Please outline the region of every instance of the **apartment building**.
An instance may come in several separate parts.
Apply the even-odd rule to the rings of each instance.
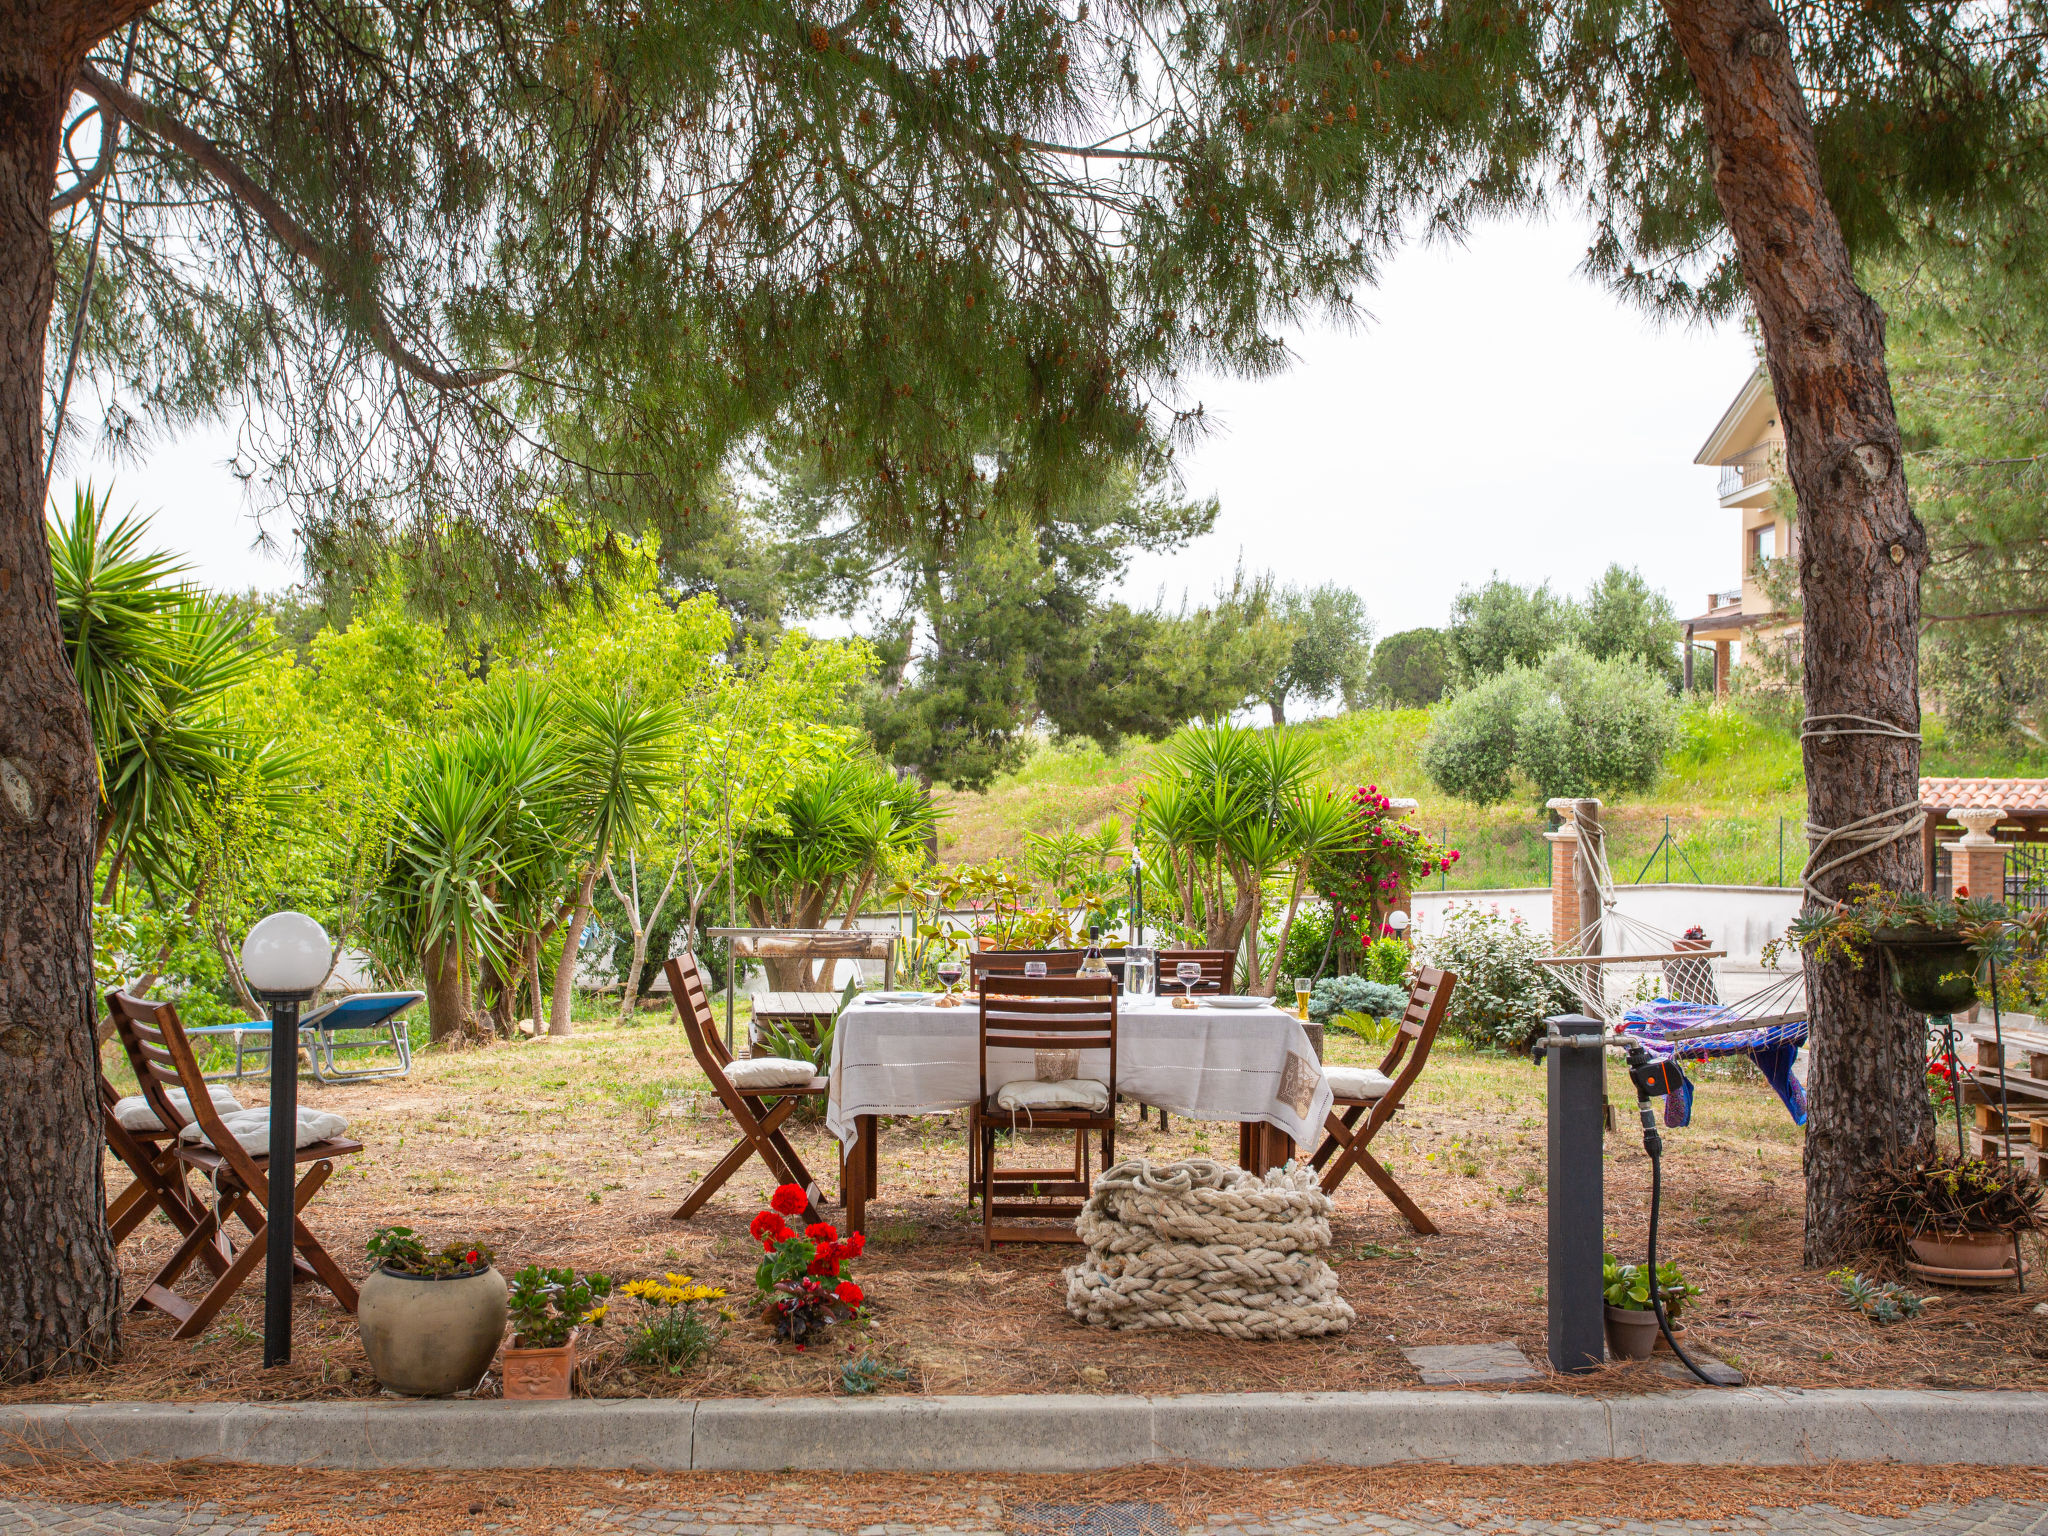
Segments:
[[[1715,693],[1726,695],[1730,669],[1742,659],[1745,645],[1797,637],[1799,620],[1781,611],[1759,579],[1765,562],[1793,556],[1796,527],[1779,513],[1784,467],[1784,438],[1767,374],[1760,366],[1733,399],[1693,462],[1721,468],[1718,493],[1721,508],[1733,512],[1740,545],[1739,583],[1706,594],[1706,611],[1684,622],[1687,684],[1692,684],[1694,645],[1712,645]]]

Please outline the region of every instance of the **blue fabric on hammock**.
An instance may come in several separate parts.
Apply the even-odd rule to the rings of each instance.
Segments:
[[[1805,1125],[1807,1113],[1804,1091],[1792,1071],[1799,1049],[1809,1034],[1805,1019],[1696,1040],[1671,1041],[1661,1037],[1712,1024],[1737,1022],[1739,1016],[1726,1004],[1703,1004],[1659,998],[1650,1003],[1632,1005],[1625,1011],[1622,1030],[1640,1037],[1655,1059],[1679,1062],[1737,1054],[1749,1055],[1784,1104],[1794,1124]],[[1678,1128],[1690,1122],[1693,1085],[1680,1068],[1680,1092],[1666,1098],[1664,1117],[1666,1125]]]

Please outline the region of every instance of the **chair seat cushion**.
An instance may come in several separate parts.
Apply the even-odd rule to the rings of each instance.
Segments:
[[[222,1116],[222,1125],[251,1156],[268,1156],[270,1152],[270,1110],[266,1107],[255,1107]],[[343,1136],[349,1128],[341,1116],[322,1110],[299,1107],[294,1149]],[[203,1126],[195,1122],[181,1132],[181,1140],[189,1145],[215,1147],[215,1143],[207,1136]]]
[[[122,1098],[112,1107],[115,1120],[126,1130],[144,1134],[161,1132],[166,1130],[144,1096],[138,1094]],[[243,1107],[228,1089],[217,1085],[209,1087],[209,1095],[216,1109],[224,1115],[242,1111]],[[166,1095],[173,1107],[190,1120],[190,1109],[187,1094],[181,1089],[167,1089]]]
[[[727,1078],[737,1089],[757,1091],[779,1088],[807,1088],[819,1079],[814,1063],[790,1058],[767,1056],[735,1060],[725,1068]]]
[[[1000,1110],[1018,1113],[1040,1110],[1080,1110],[1098,1114],[1105,1112],[1109,1107],[1110,1095],[1106,1084],[1092,1079],[1072,1078],[1056,1082],[1033,1080],[1014,1081],[1004,1085],[994,1095],[995,1106]]]
[[[1392,1079],[1375,1069],[1349,1066],[1328,1066],[1323,1071],[1335,1098],[1342,1100],[1376,1100],[1384,1096],[1392,1087]]]

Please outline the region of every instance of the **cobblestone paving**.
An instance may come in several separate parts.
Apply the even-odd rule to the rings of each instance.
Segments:
[[[1694,1536],[1730,1523],[1686,1520],[1536,1521],[1476,1517],[1468,1504],[1463,1518],[1417,1519],[1380,1514],[1326,1513],[1309,1508],[1278,1518],[1270,1515],[1251,1521],[1218,1514],[1184,1529],[1159,1505],[1135,1502],[1087,1505],[1019,1504],[1003,1508],[990,1499],[969,1510],[956,1504],[944,1511],[944,1523],[896,1523],[839,1529],[754,1521],[743,1502],[693,1510],[622,1506],[589,1508],[567,1531],[629,1533],[633,1536],[1471,1536],[1472,1531],[1507,1536]],[[292,1523],[244,1522],[206,1504],[75,1505],[0,1500],[0,1536],[291,1536]],[[1845,1513],[1824,1505],[1760,1511],[1737,1528],[1768,1536],[1819,1533],[1823,1536],[2048,1536],[2048,1505],[1985,1499],[1963,1506],[1930,1506],[1907,1518],[1889,1519]],[[494,1526],[484,1516],[469,1536],[488,1536]]]

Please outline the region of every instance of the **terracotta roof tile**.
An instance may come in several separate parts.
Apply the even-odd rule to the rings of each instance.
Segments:
[[[1946,811],[1962,808],[1999,806],[2009,814],[2048,814],[2048,779],[2008,778],[1959,778],[1922,778],[1920,792],[1923,806]]]

